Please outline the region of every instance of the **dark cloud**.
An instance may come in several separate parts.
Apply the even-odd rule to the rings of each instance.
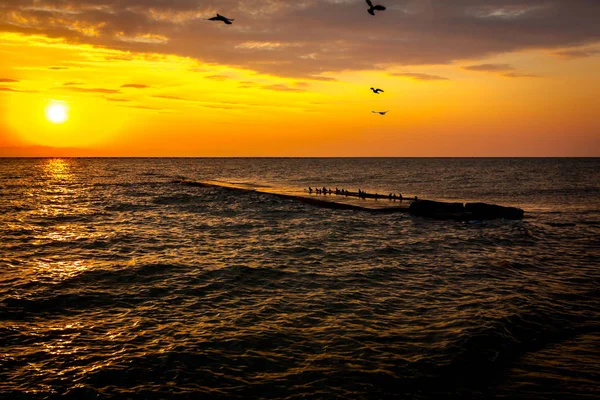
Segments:
[[[83,82],[70,81],[72,82],[67,82],[63,83],[63,86],[72,86],[81,85],[82,83]]]
[[[18,80],[8,78],[0,78],[0,83],[16,83],[20,81]]]
[[[167,100],[186,101],[194,101],[192,100],[191,100],[177,96],[167,95],[154,95],[153,98],[165,99]]]
[[[466,70],[474,71],[493,72],[498,72],[513,71],[515,68],[508,64],[479,64],[481,65],[477,65],[467,66],[463,68]]]
[[[125,84],[120,87],[122,88],[130,88],[141,89],[150,88],[150,86],[149,85],[141,84]]]
[[[502,74],[502,76],[510,78],[536,78],[541,77],[540,75],[530,74],[515,72],[508,72],[510,73],[506,73]]]
[[[567,50],[555,52],[556,55],[567,58],[581,58],[590,57],[598,55],[600,55],[600,50],[593,49],[591,50],[578,49],[574,49],[572,50]]]
[[[16,89],[9,87],[4,86],[0,86],[0,92],[6,92],[25,93],[37,93],[37,91],[29,90],[22,90]]]
[[[258,86],[258,84],[252,81],[242,81],[240,82],[239,83],[238,88],[253,88]]]
[[[160,108],[148,106],[140,105],[123,105],[120,107],[132,108],[145,110],[158,111],[166,111],[167,109]]]
[[[449,79],[444,77],[422,73],[392,73],[389,75],[393,76],[404,77],[410,78],[414,80],[425,81],[448,80]]]
[[[119,90],[102,88],[93,88],[71,87],[65,87],[67,88],[62,88],[62,90],[66,90],[74,92],[91,93],[97,93],[112,94],[121,93]]]
[[[126,99],[114,98],[107,97],[105,98],[107,101],[116,102],[129,102],[131,101]]]
[[[64,38],[73,43],[84,43],[132,52],[151,52],[189,57],[208,63],[244,68],[268,74],[326,81],[332,79],[322,75],[347,70],[366,70],[411,65],[447,64],[465,59],[482,59],[496,54],[533,49],[543,49],[566,52],[600,41],[600,0],[397,0],[386,4],[388,10],[374,18],[366,13],[364,0],[304,0],[300,1],[272,0],[259,2],[254,0],[181,0],[177,1],[155,0],[10,0],[0,8],[0,31],[41,34],[54,38]],[[218,12],[236,19],[233,25],[216,24],[202,19]],[[53,69],[63,69],[67,67],[49,67]]]
[[[65,70],[69,69],[69,67],[57,66],[52,66],[47,68],[50,70]]]
[[[199,107],[205,108],[216,109],[230,110],[235,109],[239,109],[240,107],[231,106],[227,105],[200,105]]]
[[[209,75],[211,76],[206,76],[203,78],[213,80],[222,81],[230,79],[228,76],[222,75]]]
[[[6,87],[0,86],[0,91],[9,92],[23,92],[23,91],[15,89],[8,87]]]

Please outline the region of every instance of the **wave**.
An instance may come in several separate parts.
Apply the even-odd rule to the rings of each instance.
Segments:
[[[472,388],[477,387],[483,388],[488,387],[503,376],[511,365],[526,353],[535,352],[551,345],[561,343],[577,336],[593,332],[600,332],[600,324],[593,320],[582,320],[563,313],[551,314],[540,311],[531,310],[530,312],[513,314],[489,324],[463,332],[459,338],[449,346],[447,350],[450,354],[454,354],[450,363],[438,370],[436,374],[441,382],[446,385],[455,385]]]
[[[179,205],[193,203],[203,203],[211,201],[204,196],[185,194],[175,194],[171,195],[158,196],[151,200],[153,204],[162,205]]]
[[[151,263],[133,266],[127,266],[117,267],[113,265],[108,268],[90,269],[83,272],[56,285],[58,290],[73,287],[106,286],[110,287],[114,285],[126,285],[146,283],[150,283],[159,280],[164,280],[168,278],[172,278],[174,273],[181,273],[181,271],[189,269],[191,267],[181,264]]]
[[[152,207],[145,203],[143,204],[139,204],[124,202],[119,202],[119,203],[108,205],[104,207],[104,210],[112,212],[125,212],[145,210]]]
[[[112,308],[119,305],[128,307],[148,300],[144,297],[140,296],[97,291],[91,292],[82,291],[77,293],[46,294],[47,296],[32,298],[24,298],[12,296],[5,297],[0,304],[0,319],[9,320],[24,320],[41,318],[42,319],[50,318],[53,315],[67,315],[79,312],[88,312],[91,310],[97,310],[101,308]]]

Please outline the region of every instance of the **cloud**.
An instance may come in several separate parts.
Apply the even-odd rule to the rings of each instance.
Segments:
[[[222,81],[230,79],[228,76],[224,75],[209,75],[211,76],[206,76],[203,78],[213,80]]]
[[[405,0],[387,4],[388,10],[375,18],[368,15],[363,0],[346,1],[318,0],[286,1],[222,0],[218,2],[218,12],[236,19],[233,25],[216,24],[202,19],[217,13],[214,2],[195,0],[164,1],[152,0],[49,0],[42,2],[27,0],[4,1],[0,10],[0,31],[42,35],[52,38],[63,38],[68,42],[117,49],[133,53],[144,52],[184,56],[210,64],[225,65],[278,76],[329,81],[321,75],[351,70],[368,70],[406,66],[449,64],[455,62],[532,49],[565,52],[564,48],[575,48],[600,43],[600,0]],[[68,67],[57,66],[50,69],[64,69]]]
[[[120,88],[130,88],[141,89],[150,88],[150,86],[149,85],[141,84],[125,84],[120,86],[122,87]]]
[[[337,82],[338,80],[338,79],[330,77],[322,76],[309,76],[311,75],[304,77],[309,80],[319,81],[330,82]]]
[[[156,107],[147,106],[143,105],[121,105],[120,107],[132,108],[137,109],[145,110],[158,111],[165,111],[169,109],[165,109]]]
[[[117,34],[116,37],[119,40],[125,42],[137,43],[148,44],[164,44],[168,43],[169,39],[168,37],[161,35],[148,34],[144,34],[133,36],[126,36],[121,34]]]
[[[475,65],[463,67],[463,69],[472,71],[489,72],[500,72],[502,77],[513,78],[533,78],[542,77],[539,75],[531,74],[519,72],[512,66],[508,64],[482,64],[478,65]]]
[[[112,94],[121,93],[120,91],[115,89],[97,88],[92,88],[72,87],[65,87],[67,88],[62,88],[62,90],[66,90],[74,92],[89,93],[99,93]]]
[[[191,100],[177,96],[167,95],[154,95],[150,97],[169,100],[184,101],[194,101],[192,100]]]
[[[510,78],[536,78],[541,77],[540,75],[530,74],[515,72],[510,72],[502,74],[502,76]]]
[[[25,90],[14,89],[14,88],[4,86],[0,86],[0,92],[5,92],[24,93],[37,93],[37,91]]]
[[[3,157],[73,157],[96,156],[98,155],[96,151],[91,149],[85,149],[69,147],[62,147],[64,148],[45,146],[13,146],[9,147],[0,147],[0,156]]]
[[[69,67],[59,66],[52,66],[47,68],[50,70],[65,70],[69,69]]]
[[[115,102],[130,102],[130,100],[117,98],[106,97],[105,99],[108,101]]]
[[[410,78],[414,80],[425,81],[447,80],[449,80],[450,79],[444,77],[422,73],[392,73],[389,75],[394,76],[405,77]]]
[[[479,65],[474,65],[463,67],[463,69],[472,71],[495,72],[513,71],[515,68],[508,64],[481,64]]]
[[[574,49],[570,50],[564,50],[553,53],[562,57],[574,59],[572,58],[582,58],[595,56],[600,55],[600,50],[596,49]]]
[[[0,91],[9,92],[24,92],[21,90],[19,90],[8,87],[0,86]]]
[[[0,83],[16,83],[20,81],[18,80],[8,78],[0,78]]]
[[[239,107],[224,105],[200,105],[201,108],[203,108],[218,109],[229,110],[241,108]]]
[[[275,91],[290,92],[304,92],[307,90],[297,88],[293,88],[282,84],[274,84],[270,85],[265,85],[260,87],[263,89]]]

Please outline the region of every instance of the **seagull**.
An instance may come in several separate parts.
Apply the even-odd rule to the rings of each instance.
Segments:
[[[217,16],[208,19],[206,20],[215,21],[221,21],[229,25],[233,23],[231,22],[235,20],[234,19],[230,19],[219,14],[215,15]]]
[[[380,5],[376,5],[374,6],[371,0],[366,0],[367,3],[370,8],[368,9],[368,13],[372,15],[373,16],[375,16],[375,10],[379,11],[383,11],[386,10],[386,7]]]
[[[376,89],[372,87],[370,89],[374,92],[372,93],[379,94],[384,92],[383,90],[378,88]]]
[[[383,115],[384,115],[390,111],[388,110],[386,111],[372,111],[372,113]]]

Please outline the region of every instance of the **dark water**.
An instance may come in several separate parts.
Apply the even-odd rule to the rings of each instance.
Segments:
[[[10,399],[47,398],[234,398],[247,399],[528,398],[600,398],[600,159],[9,159],[0,159],[0,397]],[[397,215],[322,209],[260,194],[190,187],[169,183],[178,178],[244,181],[291,187],[328,186],[417,195],[423,198],[487,201],[526,209],[524,221],[442,222]]]

